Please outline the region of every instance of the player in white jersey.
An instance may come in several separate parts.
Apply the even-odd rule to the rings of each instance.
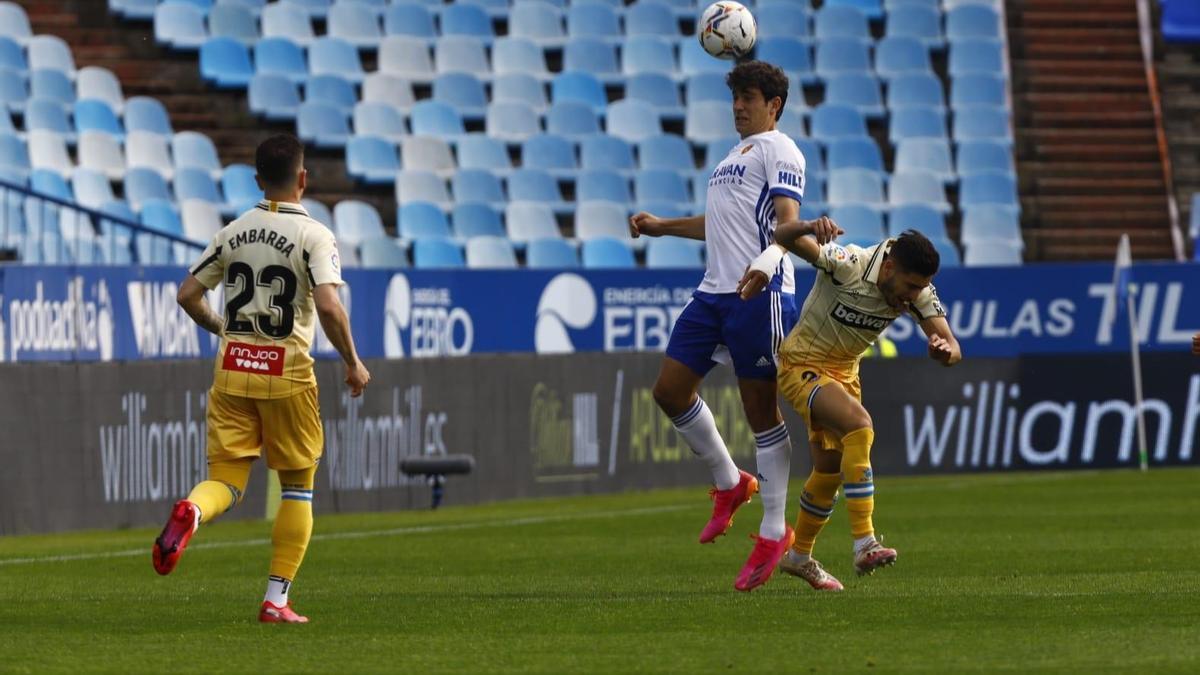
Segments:
[[[713,475],[713,513],[699,540],[709,544],[729,529],[735,510],[759,491],[765,511],[753,551],[735,581],[735,589],[748,591],[766,582],[792,541],[793,533],[785,521],[787,483],[790,470],[790,439],[777,406],[776,351],[796,317],[791,261],[783,258],[771,271],[767,292],[745,302],[736,295],[739,282],[748,264],[773,243],[776,223],[797,220],[805,182],[805,158],[792,140],[775,128],[788,96],[788,79],[781,69],[758,60],[737,65],[725,79],[733,94],[734,125],[741,139],[710,174],[704,213],[691,217],[663,219],[644,212],[631,217],[631,235],[673,235],[706,241],[707,266],[704,278],[673,328],[654,392],[655,400],[696,455],[707,463]],[[718,361],[733,363],[746,415],[756,440],[757,477],[736,467],[719,433],[713,415],[697,393],[702,380]]]
[[[181,286],[177,300],[198,325],[221,337],[207,409],[208,479],[195,486],[186,499],[178,501],[153,548],[153,565],[159,574],[170,574],[200,523],[208,523],[242,500],[253,461],[263,454],[269,467],[278,471],[283,495],[272,535],[273,550],[266,595],[260,608],[259,621],[270,623],[302,623],[308,620],[292,610],[287,593],[302,561],[311,535],[314,477],[324,442],[310,348],[317,318],[344,361],[351,396],[359,396],[371,377],[356,353],[347,316],[336,292],[342,282],[334,234],[309,216],[299,202],[307,182],[302,145],[292,136],[280,135],[263,142],[256,151],[257,179],[266,199],[219,231]],[[205,300],[205,292],[224,284],[224,316],[215,313]]]
[[[780,390],[808,425],[813,468],[801,495],[795,542],[780,568],[804,579],[818,590],[842,590],[842,585],[811,556],[816,537],[831,514],[839,487],[844,490],[854,543],[854,566],[859,574],[870,574],[878,567],[896,562],[897,551],[883,546],[875,536],[873,521],[874,497],[873,473],[869,457],[874,434],[871,418],[861,402],[859,366],[863,354],[895,318],[909,312],[929,338],[928,354],[947,367],[961,361],[961,350],[947,322],[942,305],[931,282],[939,267],[939,256],[929,239],[912,229],[870,248],[820,243],[807,235],[836,228],[824,217],[813,223],[790,222],[780,225],[775,244],[753,261],[740,286],[742,297],[752,298],[767,285],[769,275],[784,257],[786,248],[820,270],[803,307],[800,318],[780,350]]]

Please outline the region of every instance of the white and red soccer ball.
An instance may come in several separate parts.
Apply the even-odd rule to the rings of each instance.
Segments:
[[[750,11],[740,3],[729,0],[722,0],[709,5],[702,13],[698,24],[697,37],[704,50],[712,56],[723,59],[733,59],[745,56],[754,48],[757,34],[756,20]]]

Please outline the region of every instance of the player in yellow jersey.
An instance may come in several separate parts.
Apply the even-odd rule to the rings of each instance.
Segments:
[[[897,551],[883,546],[875,536],[873,522],[874,490],[870,456],[874,435],[871,417],[861,402],[859,364],[864,353],[892,321],[908,312],[928,337],[928,355],[948,367],[961,361],[961,350],[950,328],[942,305],[931,282],[939,267],[939,254],[927,238],[912,229],[869,248],[816,243],[840,232],[832,221],[824,217],[814,221],[792,221],[777,228],[774,244],[751,263],[738,289],[745,299],[759,292],[787,250],[817,267],[818,274],[798,320],[778,352],[780,391],[800,414],[808,427],[813,469],[802,491],[794,545],[779,566],[784,571],[807,580],[817,590],[842,590],[842,585],[811,556],[815,540],[832,511],[839,486],[844,490],[854,541],[854,566],[860,575],[896,561]]]
[[[336,292],[342,281],[334,234],[309,216],[299,202],[307,184],[303,146],[293,136],[279,135],[264,141],[256,150],[257,178],[266,198],[216,234],[181,286],[177,301],[197,324],[221,338],[207,410],[209,479],[196,485],[186,499],[177,502],[153,549],[153,563],[158,574],[170,574],[200,523],[208,523],[242,499],[253,461],[265,453],[267,465],[279,472],[282,500],[272,534],[273,552],[266,595],[260,609],[260,622],[306,623],[291,607],[287,594],[305,553],[311,535],[314,476],[324,443],[312,357],[309,353],[317,318],[343,360],[351,396],[360,396],[371,376],[357,355],[347,316]],[[225,311],[220,316],[206,303],[205,292],[224,284]]]

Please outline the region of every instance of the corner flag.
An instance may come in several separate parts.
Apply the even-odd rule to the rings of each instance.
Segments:
[[[1140,467],[1144,472],[1148,467],[1148,452],[1146,438],[1139,342],[1135,305],[1132,295],[1132,258],[1129,238],[1128,234],[1123,234],[1119,242],[1114,263],[1113,285],[1114,309],[1114,320],[1124,306],[1127,310],[1130,334],[1130,350],[1133,378]]]

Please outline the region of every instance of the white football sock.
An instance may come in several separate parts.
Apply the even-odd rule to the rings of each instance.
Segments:
[[[786,532],[786,522],[785,517],[787,492],[790,473],[790,439],[786,425],[782,423],[775,428],[755,434],[757,450],[756,455],[759,483],[759,492],[763,505],[764,512],[759,533],[761,537],[771,540],[781,540]]]
[[[715,486],[720,490],[727,490],[737,486],[739,479],[739,473],[719,433],[713,415],[703,400],[697,396],[695,403],[684,413],[671,419],[675,428],[688,444],[696,455],[702,458],[710,468]]]
[[[264,600],[269,602],[278,607],[283,607],[287,605],[289,592],[291,581],[278,576],[270,575],[268,582],[267,589]]]
[[[865,536],[854,540],[854,553],[857,554],[868,547],[876,541],[874,535],[867,535]]]
[[[786,554],[789,561],[795,564],[803,564],[808,562],[811,558],[811,554],[800,553],[790,548]]]

